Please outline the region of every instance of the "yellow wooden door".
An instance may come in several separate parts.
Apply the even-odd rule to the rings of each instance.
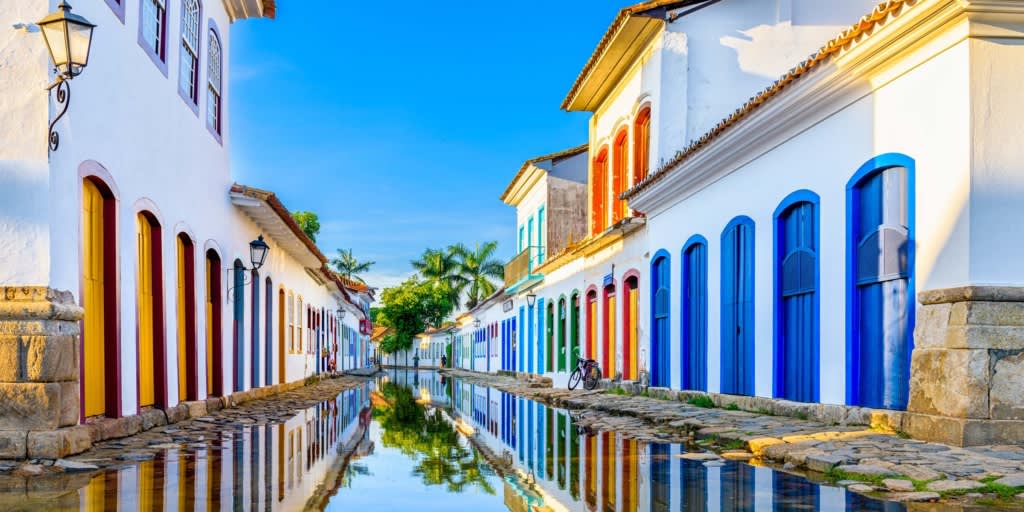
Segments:
[[[207,384],[206,388],[208,396],[212,393],[213,387],[213,325],[214,321],[213,316],[213,281],[216,277],[215,271],[212,267],[211,260],[206,257],[206,303],[205,307],[206,315],[206,380]]]
[[[137,220],[138,228],[138,275],[137,279],[138,299],[138,335],[139,343],[138,347],[139,379],[139,407],[150,406],[155,403],[154,381],[153,320],[153,278],[152,230],[151,223],[140,213]]]
[[[630,364],[626,371],[627,373],[626,380],[635,380],[638,376],[638,333],[639,329],[638,318],[639,294],[639,289],[635,287],[629,290],[629,321],[628,346],[626,350],[628,350]]]
[[[104,199],[96,185],[88,180],[84,180],[83,185],[83,283],[82,305],[85,311],[84,322],[83,379],[85,410],[85,416],[93,416],[105,413],[105,313],[104,303],[106,280],[104,269]]]
[[[614,377],[615,374],[616,358],[617,331],[616,326],[616,297],[612,295],[607,298],[606,317],[607,326],[606,335],[607,336],[605,348],[607,352],[605,359],[606,363],[605,374],[608,377]]]
[[[179,402],[187,399],[187,356],[186,347],[187,335],[186,331],[187,327],[186,317],[187,313],[186,290],[186,252],[185,242],[179,237],[176,242],[177,262],[177,305],[176,309],[177,327],[178,393]]]

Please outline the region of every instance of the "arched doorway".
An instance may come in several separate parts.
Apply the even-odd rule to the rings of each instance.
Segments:
[[[117,280],[116,201],[110,188],[98,178],[88,177],[83,180],[82,241],[82,304],[85,314],[82,322],[81,379],[80,387],[82,407],[82,418],[100,415],[111,417],[120,417],[120,379]]]
[[[166,406],[166,347],[164,337],[162,248],[160,224],[151,212],[144,211],[137,214],[137,280],[138,392],[139,408],[153,406],[162,408]]]
[[[258,271],[254,269],[250,271],[251,273],[251,291],[250,316],[251,336],[250,340],[251,356],[251,388],[257,388],[261,386],[260,378],[261,374],[260,369],[260,355],[261,351],[259,346],[260,336],[260,277]]]
[[[244,342],[245,334],[244,315],[244,304],[245,268],[240,259],[236,259],[233,264],[232,275],[232,287],[229,294],[232,301],[233,327],[233,341],[232,345],[233,355],[233,391],[237,392],[243,390],[245,386],[244,377]]]
[[[613,379],[616,374],[616,364],[617,360],[616,347],[617,343],[616,316],[616,306],[617,302],[615,282],[605,287],[603,291],[603,300],[604,304],[603,311],[604,318],[603,329],[603,337],[604,341],[603,354],[603,366],[605,377]]]
[[[555,371],[555,364],[557,351],[556,348],[556,342],[554,334],[555,326],[555,306],[554,301],[548,301],[547,307],[546,326],[546,343],[547,347],[546,366],[546,371],[551,372]]]
[[[566,300],[564,295],[558,301],[558,332],[557,339],[558,349],[557,347],[558,356],[557,371],[566,371],[566,339],[567,321]]]
[[[570,339],[569,352],[569,362],[568,370],[570,371],[577,366],[579,357],[581,356],[580,349],[580,328],[579,324],[580,316],[580,301],[579,293],[574,291],[570,298],[569,341]]]
[[[206,254],[206,343],[207,355],[206,359],[207,393],[211,396],[223,396],[224,392],[222,331],[222,283],[220,278],[221,266],[220,256],[211,248]]]
[[[671,371],[670,306],[671,299],[670,258],[668,252],[663,249],[657,252],[653,259],[651,277],[652,308],[651,340],[651,385],[658,387],[670,387]]]
[[[286,334],[286,297],[284,287],[279,289],[278,298],[278,316],[279,320],[278,325],[278,383],[282,384],[286,382],[286,352],[285,348],[287,335]]]
[[[639,329],[638,320],[639,298],[639,281],[637,276],[629,276],[623,282],[624,286],[623,295],[623,318],[622,322],[623,346],[623,366],[622,370],[623,380],[636,380],[638,376],[638,351]]]
[[[721,389],[723,393],[731,394],[754,395],[754,222],[748,217],[742,216],[734,219],[726,226],[721,237],[721,378]]]
[[[178,392],[179,400],[198,400],[198,385],[196,331],[195,257],[195,245],[186,233],[179,233],[176,239],[177,267],[177,337],[178,359]]]
[[[702,236],[697,235],[684,245],[682,257],[682,322],[681,326],[682,336],[682,376],[681,389],[706,390],[707,386],[707,244]]]
[[[273,284],[271,278],[268,276],[265,283],[265,294],[266,298],[265,315],[265,364],[264,381],[265,385],[272,385],[273,381],[273,300]]]
[[[586,342],[586,358],[596,361],[598,358],[598,344],[597,340],[598,324],[597,291],[592,289],[587,292],[586,298],[587,302],[587,311]]]
[[[847,364],[848,400],[851,405],[890,409],[906,409],[909,393],[910,357],[913,347],[914,297],[914,213],[912,208],[914,160],[904,155],[887,153],[864,164],[851,179],[847,187],[848,215],[847,246],[849,267],[847,288],[848,314],[847,320],[849,356]]]
[[[775,396],[795,401],[814,402],[818,399],[819,363],[818,340],[818,239],[817,196],[807,191],[799,191],[786,198],[775,213]]]

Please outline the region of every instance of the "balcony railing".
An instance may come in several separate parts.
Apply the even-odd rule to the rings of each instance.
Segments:
[[[506,289],[520,282],[531,275],[534,268],[540,264],[543,253],[543,248],[538,246],[530,246],[523,250],[509,261],[504,267],[504,281]]]

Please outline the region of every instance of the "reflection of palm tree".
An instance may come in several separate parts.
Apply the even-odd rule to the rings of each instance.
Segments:
[[[421,478],[425,485],[444,485],[450,492],[459,493],[471,488],[479,488],[490,495],[496,492],[487,480],[487,467],[476,451],[461,444],[459,435],[438,409],[429,414],[423,405],[416,403],[411,390],[393,383],[385,383],[381,392],[390,402],[390,406],[382,405],[374,409],[374,415],[384,430],[381,439],[385,446],[399,449],[404,454],[418,461],[413,470],[413,474]]]

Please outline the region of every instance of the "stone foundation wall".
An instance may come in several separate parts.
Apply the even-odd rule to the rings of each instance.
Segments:
[[[0,287],[0,458],[15,459],[28,457],[42,445],[50,444],[54,432],[61,428],[77,425],[79,421],[79,322],[84,312],[75,303],[71,293],[43,287]]]
[[[971,286],[920,292],[911,369],[910,395],[906,430],[914,437],[962,446],[1024,442],[1024,288]]]

